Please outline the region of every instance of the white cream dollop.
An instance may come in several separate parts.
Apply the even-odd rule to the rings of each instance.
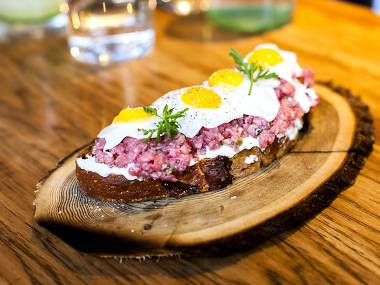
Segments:
[[[244,161],[245,164],[252,164],[256,162],[257,160],[258,162],[258,156],[254,155],[250,155],[246,157]]]
[[[300,119],[296,119],[293,124],[294,125],[289,126],[286,131],[285,135],[291,140],[295,140],[298,136],[299,130],[301,130],[303,126],[303,124],[301,120]]]

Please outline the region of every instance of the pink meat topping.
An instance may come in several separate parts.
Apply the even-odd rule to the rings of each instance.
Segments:
[[[301,82],[308,88],[312,87],[313,86],[315,82],[315,78],[314,73],[312,70],[305,68],[302,72],[302,76],[300,78]]]
[[[174,139],[162,138],[160,144],[154,139],[147,142],[142,139],[138,139],[127,137],[119,144],[110,150],[104,151],[105,139],[97,139],[92,152],[95,158],[98,163],[104,163],[111,167],[129,168],[129,173],[134,176],[171,181],[176,181],[174,173],[182,172],[189,166],[192,159],[196,161],[198,154],[206,152],[206,146],[211,150],[216,149],[222,145],[226,144],[237,148],[242,139],[249,136],[257,138],[262,149],[273,143],[277,136],[285,134],[288,127],[294,125],[294,121],[301,118],[304,114],[299,104],[294,98],[295,89],[293,85],[285,80],[281,79],[280,84],[275,90],[280,103],[280,108],[276,117],[271,123],[260,117],[250,116],[246,116],[221,125],[215,128],[202,128],[196,136],[192,138],[187,138],[182,134],[178,134]],[[300,80],[309,87],[314,83],[314,76],[312,72],[305,69]]]
[[[133,162],[133,166],[129,168],[129,173],[134,176],[172,181],[176,181],[172,171],[182,172],[188,167],[193,156],[191,147],[187,141],[185,135],[179,134],[173,139],[163,138],[159,144],[155,140],[151,140],[145,143],[145,140],[128,137],[123,140],[120,144],[108,151],[104,151],[105,139],[98,139],[92,151],[95,156],[96,161],[100,163],[104,163],[111,167],[115,166],[125,168],[129,166]]]

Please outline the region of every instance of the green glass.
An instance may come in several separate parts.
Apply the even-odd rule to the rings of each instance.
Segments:
[[[52,18],[60,13],[59,7],[65,0],[18,0],[14,1],[8,0],[0,0],[0,20],[10,23],[15,23],[32,24],[44,22]]]
[[[0,40],[2,41],[27,36],[34,36],[41,37],[48,31],[58,31],[62,30],[66,24],[67,20],[66,16],[63,14],[65,7],[65,0],[0,0]]]
[[[207,16],[212,23],[217,26],[224,29],[248,33],[257,33],[277,28],[287,23],[292,19],[294,6],[294,0],[214,0],[210,0],[210,5],[206,13]]]

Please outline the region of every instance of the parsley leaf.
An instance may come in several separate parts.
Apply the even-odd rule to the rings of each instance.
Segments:
[[[157,116],[157,109],[154,108],[149,106],[144,106],[143,108],[146,113]]]
[[[180,126],[177,120],[183,117],[188,110],[188,108],[186,108],[181,111],[174,113],[174,108],[170,109],[166,104],[160,117],[158,114],[157,109],[149,106],[143,106],[145,112],[159,117],[161,120],[154,125],[157,127],[149,130],[142,129],[143,133],[147,136],[146,140],[150,140],[155,133],[156,135],[156,141],[159,142],[161,141],[161,135],[165,135],[170,138],[173,138],[177,133]]]
[[[252,91],[253,84],[259,80],[263,79],[278,78],[278,74],[270,72],[269,71],[264,69],[257,61],[255,61],[249,64],[250,63],[245,62],[243,57],[238,53],[236,49],[232,48],[229,54],[234,60],[237,65],[238,70],[246,75],[250,81],[250,86],[248,95],[251,95]]]

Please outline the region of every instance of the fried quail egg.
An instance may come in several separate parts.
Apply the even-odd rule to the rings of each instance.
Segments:
[[[279,79],[271,79],[261,80],[253,84],[251,95],[249,95],[250,83],[248,77],[233,69],[222,69],[212,74],[205,84],[211,87],[219,94],[223,97],[227,104],[237,111],[239,115],[235,118],[243,117],[245,115],[250,115],[264,118],[269,121],[272,121],[277,115],[280,105],[274,90],[279,84]]]
[[[290,82],[294,81],[293,80],[294,76],[300,76],[302,73],[302,69],[297,62],[297,58],[295,53],[286,51],[279,49],[276,45],[272,44],[261,44],[256,47],[253,51],[246,56],[245,60],[249,63],[256,62],[263,67],[263,68],[275,73],[281,78],[285,79]]]
[[[190,138],[194,137],[202,127],[209,128],[213,128],[237,118],[241,116],[239,111],[235,109],[232,105],[228,103],[222,95],[215,92],[215,90],[205,86],[197,86],[193,87],[185,88],[170,92],[157,100],[151,106],[158,109],[158,113],[161,113],[166,104],[170,109],[173,108],[176,113],[188,107],[188,110],[183,118],[178,119],[178,123],[180,124],[179,132]]]
[[[129,108],[129,107],[122,110],[114,119],[112,124],[105,128],[98,134],[98,138],[103,138],[106,140],[106,144],[104,148],[106,150],[110,149],[117,145],[126,137],[131,137],[141,139],[146,137],[143,132],[143,129],[150,129],[155,128],[155,123],[159,122],[159,117],[146,113],[142,107],[134,108]]]

